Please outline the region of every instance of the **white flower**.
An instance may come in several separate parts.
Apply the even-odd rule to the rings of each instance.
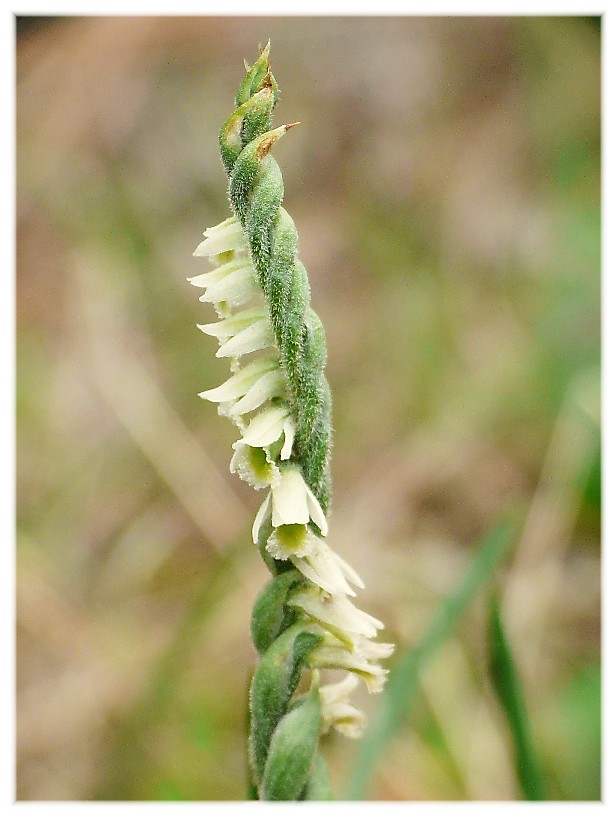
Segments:
[[[272,486],[272,526],[277,527],[284,524],[307,524],[311,519],[318,526],[323,535],[327,534],[328,527],[326,518],[320,505],[311,490],[306,484],[299,468],[289,466],[284,469],[281,480],[276,484]]]
[[[290,559],[296,568],[309,580],[330,594],[356,595],[350,584],[363,588],[363,583],[355,571],[320,538],[309,531],[310,535],[314,537],[314,546],[309,554],[302,559],[291,555]]]
[[[286,385],[284,377],[277,360],[270,357],[263,357],[253,361],[236,372],[224,383],[217,387],[200,393],[199,397],[222,404],[219,412],[233,419],[255,410],[269,400],[284,398],[286,391]],[[285,445],[281,454],[282,459],[289,458],[294,435],[294,424],[286,408],[281,428],[275,438],[279,438],[281,433],[285,432]],[[263,432],[263,419],[251,430],[251,438]]]
[[[253,411],[269,400],[283,397],[285,393],[285,381],[284,376],[279,367],[263,374],[260,378],[246,393],[243,398],[233,405],[229,411],[229,416],[236,417]],[[287,421],[283,427],[284,432],[286,426],[290,431],[290,426]]]
[[[253,538],[256,544],[262,524],[271,510],[272,527],[276,528],[286,524],[307,524],[312,520],[325,536],[327,533],[327,520],[321,506],[304,480],[299,468],[290,465],[281,470],[281,477],[272,487],[270,492],[258,511],[253,528]],[[280,412],[272,421],[272,429],[265,438],[272,442],[277,438],[274,433],[278,428],[282,429],[285,417],[283,406],[267,409],[263,414]],[[250,444],[263,444],[264,436],[259,436],[256,443],[251,432],[253,425],[263,415],[259,414],[249,425],[244,436],[244,441]]]
[[[306,525],[312,520],[325,536],[327,532],[327,521],[319,502],[305,482],[299,468],[287,465],[281,472],[281,478],[271,486],[271,490],[258,511],[253,528],[253,540],[257,543],[259,531],[267,516],[271,511],[271,522],[274,529],[284,525]],[[252,421],[244,435],[244,441],[250,444],[255,444],[251,431],[252,426],[263,415],[259,415]],[[276,420],[275,430],[283,427],[284,417],[282,408],[270,408],[268,412],[281,411]],[[269,444],[276,439],[272,433],[266,437]],[[259,436],[259,447],[262,443],[264,436]],[[307,529],[307,535],[315,536]]]
[[[210,272],[195,276],[188,279],[191,284],[205,290],[198,300],[202,302],[207,302],[215,305],[224,302],[232,306],[241,306],[262,293],[256,278],[256,273],[251,261],[246,257],[240,256],[232,259]]]
[[[217,284],[239,268],[244,267],[251,264],[250,260],[242,254],[238,255],[234,252],[231,258],[210,271],[187,278],[188,282],[192,285],[198,288],[206,289]]]
[[[354,647],[355,651],[360,652],[369,660],[380,660],[388,658],[392,655],[395,648],[394,644],[388,643],[377,642],[363,638],[355,639]]]
[[[315,586],[309,586],[295,591],[287,603],[293,606],[301,608],[305,613],[316,620],[340,638],[346,640],[351,635],[362,635],[368,638],[374,637],[383,626],[381,621],[361,610],[357,609],[345,595],[324,593]]]
[[[256,320],[249,323],[236,334],[232,336],[222,344],[216,353],[216,357],[239,357],[246,354],[269,347],[274,345],[273,330],[269,318],[264,317]]]
[[[337,683],[323,686],[319,689],[319,693],[321,705],[321,733],[325,733],[332,727],[345,736],[351,738],[358,738],[363,732],[365,725],[365,715],[348,701],[348,697],[358,683],[357,677],[349,673],[343,680]]]
[[[270,357],[263,357],[251,362],[235,373],[226,381],[218,387],[201,392],[198,396],[213,402],[229,402],[245,396],[264,375],[278,368],[278,361]]]
[[[237,334],[243,329],[259,320],[267,319],[267,312],[263,307],[246,309],[216,322],[209,324],[198,324],[198,328],[206,334],[216,337],[221,341]]]
[[[255,410],[269,400],[284,397],[286,390],[285,379],[278,360],[268,355],[254,361],[234,373],[232,377],[221,386],[199,393],[201,397],[221,404],[218,412],[233,419]],[[218,338],[221,344],[217,356],[230,356],[236,359],[241,355],[273,345],[274,340],[270,322],[266,310],[262,308],[251,308],[223,318],[215,323],[197,326],[205,333]]]
[[[248,250],[247,241],[242,229],[241,225],[235,216],[231,216],[220,224],[209,228],[204,232],[205,240],[200,243],[192,254],[197,257],[210,257],[227,252],[237,250]]]
[[[352,647],[331,635],[325,634],[323,640],[313,651],[310,656],[310,664],[316,668],[343,669],[354,673],[364,680],[367,688],[370,693],[380,692],[383,688],[388,672],[378,663],[371,662],[374,658],[374,651],[368,647],[380,646],[381,657],[389,656],[393,650],[393,644],[373,644],[365,638],[357,638]]]
[[[255,447],[265,447],[277,441],[284,432],[286,445],[287,436],[291,438],[291,445],[294,434],[294,424],[290,414],[289,406],[285,403],[280,403],[265,409],[253,418],[243,433],[243,443]]]

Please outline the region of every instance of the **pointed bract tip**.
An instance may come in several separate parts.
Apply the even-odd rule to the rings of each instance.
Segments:
[[[283,125],[275,129],[262,137],[256,151],[257,160],[261,161],[265,158],[272,148],[276,141],[280,138],[292,127],[300,123],[293,123],[291,124]]]
[[[300,121],[296,121],[298,122],[295,122],[283,125],[285,132],[294,127],[302,123]]]
[[[267,72],[263,79],[260,83],[257,90],[259,92],[266,90],[271,92],[273,88],[273,84],[271,72],[268,67]]]
[[[269,57],[270,49],[270,43],[269,39],[265,46],[263,46],[259,43],[258,49],[259,51],[259,55],[255,64],[259,63],[261,65],[266,62],[269,71],[270,63]]]

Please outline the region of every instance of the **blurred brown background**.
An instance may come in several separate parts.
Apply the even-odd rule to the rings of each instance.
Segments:
[[[268,577],[248,536],[259,497],[227,472],[235,430],[196,394],[223,381],[227,366],[193,324],[214,318],[184,279],[206,268],[191,255],[205,228],[227,217],[225,178],[217,153],[218,129],[231,110],[245,59],[254,60],[259,42],[272,41],[272,66],[282,91],[275,122],[302,121],[275,149],[286,183],[285,205],[296,221],[315,306],[327,330],[335,428],[332,544],[367,580],[359,605],[382,619],[400,652],[416,641],[443,595],[454,585],[480,538],[510,508],[521,521],[516,549],[500,577],[505,619],[527,698],[533,731],[554,799],[599,798],[599,583],[600,23],[598,18],[19,18],[17,23],[18,693],[18,799],[243,799],[245,682],[255,658],[247,630],[252,602]],[[484,597],[422,676],[421,698],[391,746],[372,789],[376,799],[517,799],[508,733],[486,676]],[[340,796],[356,747],[336,737],[324,747]]]

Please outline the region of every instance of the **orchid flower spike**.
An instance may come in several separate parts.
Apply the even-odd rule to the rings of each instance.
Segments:
[[[253,639],[260,656],[250,690],[250,761],[255,789],[261,799],[300,799],[327,788],[326,767],[318,751],[319,736],[332,728],[352,739],[362,733],[366,717],[349,699],[360,677],[370,693],[382,690],[387,674],[380,661],[392,654],[393,646],[373,641],[383,627],[381,621],[356,607],[350,599],[365,585],[350,565],[327,544],[330,497],[330,392],[324,373],[326,354],[323,326],[310,305],[307,273],[297,256],[297,232],[289,214],[280,205],[284,193],[281,171],[270,151],[292,125],[272,129],[272,113],[278,98],[278,87],[269,67],[269,42],[253,65],[248,67],[236,95],[236,108],[220,132],[220,153],[229,179],[229,195],[233,214],[216,226],[208,228],[193,254],[210,262],[211,268],[188,279],[201,293],[199,301],[212,305],[218,319],[198,325],[201,331],[218,342],[217,357],[229,360],[231,372],[227,381],[202,391],[198,396],[217,405],[219,413],[233,421],[240,435],[233,447],[230,470],[256,489],[267,491],[253,523],[252,538],[273,576],[255,603],[252,622]],[[340,683],[320,684],[320,669],[337,669],[345,673]],[[311,678],[310,691],[299,698],[296,693],[302,672]]]

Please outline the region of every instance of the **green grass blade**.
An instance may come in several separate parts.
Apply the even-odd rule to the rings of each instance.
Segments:
[[[530,735],[530,727],[520,682],[501,618],[498,600],[494,595],[490,604],[489,624],[490,670],[495,691],[509,724],[515,756],[516,768],[519,784],[525,798],[530,801],[544,800],[544,783]]]
[[[384,758],[387,745],[407,715],[418,690],[420,673],[428,661],[448,638],[461,617],[482,585],[493,573],[496,567],[513,542],[513,524],[503,521],[493,529],[482,542],[460,583],[440,605],[427,629],[417,645],[402,654],[391,671],[379,708],[359,745],[346,795],[347,800],[358,800],[363,798],[378,762]]]

